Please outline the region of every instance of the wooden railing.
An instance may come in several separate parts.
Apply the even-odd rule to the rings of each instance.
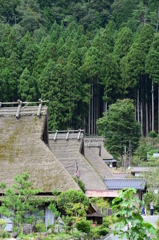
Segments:
[[[81,136],[83,139],[84,135],[84,130],[78,129],[80,130],[63,130],[49,131],[49,139],[51,139],[55,141],[58,139],[64,139],[68,140],[71,139],[75,139],[80,140]]]

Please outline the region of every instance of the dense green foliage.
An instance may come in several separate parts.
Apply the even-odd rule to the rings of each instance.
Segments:
[[[81,190],[85,193],[86,189],[85,190],[85,185],[82,180],[78,179],[78,184]],[[76,176],[75,178],[74,176],[74,181],[77,182]]]
[[[141,112],[138,120],[142,122],[142,134],[146,135],[146,123],[148,123],[148,131],[151,131],[151,119],[146,119],[145,105],[148,104],[149,111],[151,111],[151,84],[153,79],[154,87],[154,95],[157,95],[157,88],[159,80],[158,75],[158,50],[158,9],[159,5],[158,0],[97,0],[82,0],[78,1],[74,0],[65,1],[51,0],[0,0],[0,102],[15,101],[19,98],[23,101],[37,101],[40,97],[45,100],[49,99],[49,126],[50,130],[71,128],[86,128],[86,132],[92,134],[97,134],[96,121],[108,107],[118,99],[129,98],[133,99],[136,107],[137,105],[136,98],[139,89],[139,101]],[[157,122],[157,107],[155,109],[155,131],[158,127]],[[157,106],[157,97],[154,100],[155,106]],[[137,107],[136,108],[136,119],[137,117]]]
[[[153,153],[159,153],[159,148],[158,150],[159,143],[159,139],[158,135],[154,139],[154,135],[154,134],[152,131],[152,135],[150,131],[150,136],[153,135],[153,137],[142,138],[144,137],[142,137],[140,138],[139,145],[135,152],[133,159],[135,166],[136,164],[135,160],[136,162],[137,160],[138,165],[143,166],[158,166],[158,158],[154,158],[153,155]]]
[[[80,231],[87,233],[90,233],[91,227],[91,222],[85,219],[81,219],[83,220],[77,222],[76,224],[76,228]]]
[[[108,150],[113,153],[118,155],[119,156],[123,155],[124,148],[125,144],[128,148],[129,145],[129,141],[131,141],[133,148],[134,151],[138,145],[139,140],[140,136],[140,127],[139,123],[135,120],[134,107],[134,106],[132,101],[128,99],[123,99],[125,100],[119,100],[115,103],[110,106],[109,110],[105,113],[104,112],[104,116],[97,121],[98,130],[101,135],[105,136],[105,143]]]
[[[140,204],[142,203],[139,199],[135,198],[134,194],[136,193],[136,189],[126,188],[128,189],[124,189],[120,192],[119,196],[114,199],[112,203],[113,203],[112,209],[117,211],[113,215],[117,217],[117,221],[114,225],[115,229],[114,231],[114,235],[118,235],[122,238],[129,239],[127,240],[135,239],[139,240],[146,239],[148,240],[153,239],[147,235],[149,233],[154,236],[156,236],[156,231],[154,227],[154,226],[147,222],[145,222],[140,214],[139,209]],[[127,229],[122,230],[127,225]],[[131,227],[130,225],[131,222]]]
[[[75,227],[77,222],[81,221],[81,220],[86,218],[86,212],[88,209],[89,205],[89,201],[82,191],[71,190],[71,189],[66,192],[62,192],[58,197],[56,200],[57,206],[60,209],[64,210],[66,215],[67,216],[63,216],[63,221],[66,223],[67,227],[66,231],[69,232]],[[87,221],[86,224],[87,226]]]
[[[17,227],[21,227],[23,223],[35,223],[36,217],[38,218],[38,214],[43,214],[41,215],[42,217],[44,213],[40,213],[38,207],[39,205],[40,207],[43,203],[43,199],[42,201],[41,199],[36,197],[36,194],[40,193],[42,191],[39,189],[32,190],[33,183],[29,181],[29,174],[25,173],[20,174],[14,177],[15,183],[10,188],[6,188],[6,184],[1,182],[0,187],[1,189],[5,189],[4,195],[1,200],[2,200],[2,205],[0,208],[0,212],[3,216],[8,217],[12,220],[13,224],[13,228],[16,229]],[[37,213],[38,213],[37,216],[32,214]],[[26,217],[27,214],[27,219]]]

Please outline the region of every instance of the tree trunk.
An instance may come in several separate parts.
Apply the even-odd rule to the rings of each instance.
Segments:
[[[89,106],[88,119],[88,133],[90,136],[90,112],[91,108],[90,110],[91,99],[89,97]],[[90,84],[89,91],[89,95],[91,95],[91,86]]]
[[[151,131],[152,117],[152,104],[149,104],[150,113],[149,116],[149,131]]]
[[[137,118],[137,114],[136,107],[137,107],[136,104],[136,100],[135,102],[135,121]]]
[[[146,136],[147,138],[149,132],[148,125],[149,125],[148,122],[149,124],[148,119],[148,108],[147,95],[147,90],[146,92]]]
[[[156,29],[156,33],[158,33],[158,29],[159,21],[159,7],[158,9],[157,20]]]
[[[129,139],[129,166],[131,166],[131,141]]]
[[[94,97],[94,134],[96,134],[96,105],[97,101],[96,97]]]
[[[107,112],[108,106],[107,100],[105,103],[105,108],[106,106],[105,111],[106,112]],[[106,93],[106,97],[107,99],[107,95]]]
[[[91,116],[92,114],[91,119],[92,119],[91,122],[91,134],[93,134],[93,119],[94,121],[93,117],[94,113],[93,115],[94,112],[93,109],[94,111],[93,106],[93,100],[94,96],[93,91],[93,80],[92,82],[92,112]]]
[[[140,117],[139,110],[139,90],[138,88],[137,95],[137,118],[138,122],[140,122],[139,115]]]
[[[141,134],[143,137],[143,99],[141,99]]]
[[[100,117],[99,114],[99,98],[100,94],[99,90],[99,86],[98,85],[98,90],[97,99],[96,112],[96,120]],[[96,128],[96,135],[98,131],[97,130],[97,124],[95,124]]]
[[[159,83],[158,85],[158,135],[159,133]]]
[[[124,164],[123,159],[123,155],[121,155],[121,159],[122,167]]]
[[[154,92],[153,79],[152,80],[152,131],[154,131]]]
[[[86,126],[85,128],[86,124],[86,118],[85,116],[83,121],[84,125],[84,133],[86,133]]]

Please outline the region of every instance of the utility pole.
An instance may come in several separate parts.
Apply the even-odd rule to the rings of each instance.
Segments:
[[[126,144],[124,147],[124,173],[126,173]]]
[[[129,167],[131,167],[131,139],[129,142]]]

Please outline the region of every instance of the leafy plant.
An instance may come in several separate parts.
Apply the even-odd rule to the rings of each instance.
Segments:
[[[105,209],[109,209],[110,207],[110,205],[108,201],[107,201],[103,198],[91,198],[90,200],[92,204],[94,204],[98,209],[102,211],[103,215],[105,215],[105,211],[104,213]]]
[[[34,190],[32,189],[33,183],[28,181],[29,179],[29,174],[25,173],[20,174],[14,177],[15,181],[11,188],[6,188],[5,190],[4,197],[2,197],[2,205],[0,208],[0,212],[3,216],[8,217],[13,221],[13,227],[16,228],[20,226],[24,223],[31,223],[35,222],[35,217],[33,214],[29,214],[32,213],[39,212],[38,206],[40,206],[43,204],[43,200],[39,198],[36,197],[36,194],[40,193],[41,189],[36,189]],[[5,187],[5,183],[0,183],[0,187],[3,188]],[[29,215],[26,219],[25,215],[28,213]],[[41,215],[41,211],[39,214]],[[37,216],[38,218],[38,213]]]
[[[101,238],[99,237],[103,236],[107,235],[109,231],[108,228],[101,226],[99,227],[97,227],[92,230],[93,236],[93,238]]]
[[[35,225],[36,232],[45,232],[46,231],[45,224],[40,218]]]
[[[77,221],[76,226],[76,228],[80,231],[87,233],[90,233],[91,227],[91,222],[85,219],[81,219],[83,220]]]
[[[55,203],[50,203],[49,208],[48,206],[49,210],[51,210],[52,211],[55,217],[61,216],[60,215],[60,214],[55,205]]]
[[[85,189],[86,191],[85,186],[85,185],[82,180],[78,179],[78,184],[81,190],[85,193]],[[74,179],[76,183],[77,181],[76,176]]]
[[[116,210],[116,211],[113,215],[117,217],[117,221],[114,225],[115,229],[114,231],[114,235],[119,235],[119,237],[124,238],[124,237],[129,240],[134,239],[141,240],[145,238],[145,239],[149,240],[152,238],[148,237],[148,233],[152,234],[155,236],[156,232],[155,228],[149,223],[144,221],[142,217],[139,212],[139,207],[141,203],[141,201],[133,196],[136,192],[136,189],[126,188],[119,192],[119,196],[113,200],[112,204],[113,202],[112,210]],[[127,228],[124,227],[127,226]]]
[[[56,190],[58,189],[54,189],[52,193],[52,195],[56,196],[60,193]]]
[[[86,215],[86,210],[87,210],[89,206],[89,202],[87,198],[82,191],[70,190],[66,191],[68,192],[63,192],[58,196],[57,201],[57,206],[61,209],[63,209],[66,213],[66,217],[63,216],[63,219],[67,226],[68,226],[68,230],[69,230],[75,226],[77,221],[78,221],[85,217]]]

